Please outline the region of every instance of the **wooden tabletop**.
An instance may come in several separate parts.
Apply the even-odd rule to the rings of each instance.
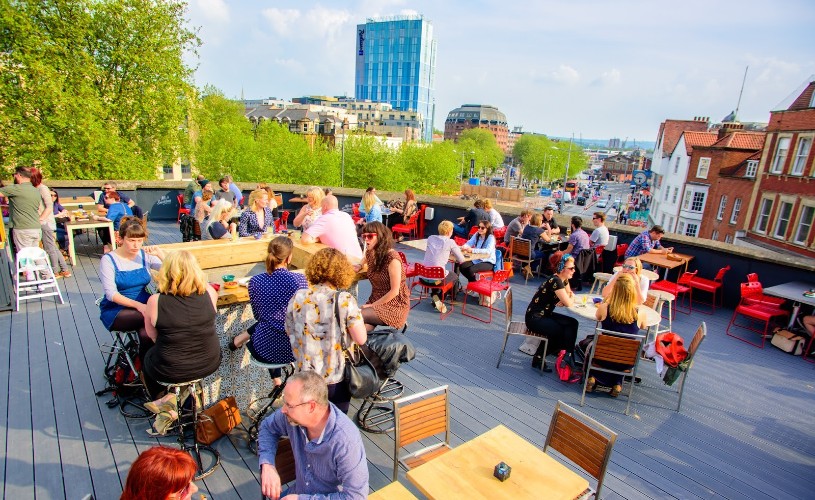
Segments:
[[[688,262],[694,258],[692,255],[676,253],[671,253],[673,259],[668,258],[666,254],[647,253],[638,256],[641,262],[650,264],[655,266],[669,269],[673,269],[680,266],[686,266]],[[680,259],[678,260],[672,260],[674,259]]]
[[[470,499],[575,499],[588,489],[588,481],[543,452],[541,448],[530,443],[504,426],[499,426],[408,472],[407,477],[429,499],[465,498]],[[494,466],[503,461],[511,467],[510,477],[502,482],[493,476]]]
[[[416,500],[416,498],[408,489],[398,482],[393,482],[386,486],[369,495],[367,500]]]
[[[67,208],[70,207],[77,207],[81,205],[96,205],[96,200],[89,196],[81,196],[73,198],[69,197],[62,197],[60,200],[60,204]]]

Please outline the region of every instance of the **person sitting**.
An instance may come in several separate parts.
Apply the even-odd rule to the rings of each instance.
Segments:
[[[217,371],[221,361],[221,348],[215,327],[217,292],[209,284],[195,257],[187,250],[178,250],[168,254],[158,272],[158,293],[148,298],[145,310],[145,325],[148,335],[156,344],[146,352],[144,358],[142,375],[149,394],[156,399],[164,389],[162,383],[180,383],[206,377]],[[174,393],[169,393],[143,406],[154,413],[169,412],[171,420],[177,417],[177,402]]]
[[[605,224],[605,220],[606,216],[605,213],[598,211],[593,214],[592,220],[596,228],[595,228],[590,237],[590,243],[592,248],[599,247],[604,247],[608,245],[610,236],[608,228]]]
[[[262,189],[266,191],[269,199],[269,208],[271,208],[274,220],[276,220],[280,217],[279,210],[279,206],[277,200],[277,196],[272,188],[265,183],[258,183],[256,189]],[[241,199],[243,198],[241,195]]]
[[[357,263],[363,259],[363,253],[358,241],[354,222],[350,215],[338,209],[338,199],[333,195],[327,195],[322,201],[322,213],[302,235],[300,240],[302,244],[310,244],[318,241],[328,246],[338,250]]]
[[[338,407],[329,402],[326,384],[322,376],[312,370],[295,373],[289,380],[283,392],[283,404],[280,410],[273,413],[262,422],[259,432],[258,450],[262,495],[272,499],[284,498],[290,500],[301,498],[339,498],[353,500],[365,500],[369,491],[369,474],[365,450],[359,428]],[[275,463],[279,439],[287,436],[290,442],[296,468],[296,481],[293,488],[284,493]]]
[[[222,177],[219,181],[219,185],[220,189],[215,192],[213,196],[214,200],[225,200],[234,206],[237,206],[237,200],[234,193],[230,190],[230,182],[228,177]]]
[[[120,500],[143,500],[147,499],[166,500],[190,500],[193,494],[199,491],[194,479],[198,469],[197,465],[189,452],[172,447],[162,446],[154,446],[142,452],[130,467]]]
[[[606,286],[602,289],[602,297],[608,298],[618,277],[622,274],[631,274],[638,286],[636,291],[638,304],[643,304],[646,300],[650,284],[650,280],[642,274],[643,267],[639,258],[635,257],[626,258],[619,272],[615,273],[611,278]]]
[[[633,274],[623,273],[618,276],[614,283],[610,283],[605,287],[611,290],[604,301],[597,305],[596,319],[601,322],[602,329],[627,334],[638,334],[640,329],[645,329],[647,321],[645,312],[638,309],[639,286]],[[617,398],[622,389],[623,375],[601,372],[597,371],[588,378],[585,392],[592,392],[598,384],[611,388],[610,395]],[[616,363],[602,363],[597,360],[597,364],[610,369],[624,370],[632,367]]]
[[[551,231],[548,227],[543,227],[543,220],[542,215],[537,213],[531,216],[530,224],[526,225],[521,235],[522,238],[530,240],[531,253],[530,257],[532,258],[536,268],[542,264],[541,260],[547,255],[552,253],[543,250],[539,248],[539,243],[542,241],[546,243],[550,242],[552,238]],[[535,270],[528,263],[522,270],[526,277],[529,278]]]
[[[569,238],[567,248],[565,249],[565,253],[576,255],[583,250],[590,248],[590,239],[588,233],[582,229],[582,218],[579,216],[573,216],[571,219],[571,227],[572,233]]]
[[[487,198],[483,200],[485,213],[486,211],[489,216],[489,219],[492,225],[493,230],[503,228],[504,224],[502,217],[500,214],[493,206],[491,199]]]
[[[504,243],[509,245],[512,237],[522,237],[523,230],[529,223],[533,213],[528,209],[523,209],[520,214],[507,225],[507,229],[504,236]]]
[[[56,225],[56,238],[60,249],[66,252],[68,248],[67,235],[67,231],[65,223],[66,219],[70,218],[70,215],[66,208],[60,203],[58,191],[51,189],[50,191],[53,202],[53,209]]]
[[[359,308],[353,295],[346,291],[353,283],[355,271],[345,255],[335,248],[323,248],[314,255],[307,265],[306,272],[309,288],[298,290],[288,303],[286,315],[285,330],[289,335],[297,371],[314,371],[324,377],[328,386],[329,398],[342,412],[347,413],[350,406],[351,394],[344,376],[345,357],[340,347],[344,344],[351,348],[352,342],[361,345],[367,341],[367,331]]]
[[[661,254],[667,254],[672,252],[674,248],[664,248],[660,242],[665,232],[661,225],[654,225],[651,229],[643,232],[636,237],[633,240],[626,250],[625,257],[637,257],[646,253]]]
[[[367,209],[364,217],[357,222],[361,229],[362,225],[374,222],[382,222],[382,203],[377,201],[378,199],[373,193],[373,191],[367,191],[363,196],[363,202]]]
[[[109,204],[106,200],[106,193],[110,191],[116,191],[117,186],[115,182],[110,181],[103,184],[102,190],[97,200],[97,213],[106,214]],[[135,206],[135,202],[125,195],[120,193],[120,201],[128,205],[131,209]]]
[[[234,216],[235,210],[233,204],[226,200],[218,200],[213,207],[209,217],[205,221],[201,228],[201,232],[202,240],[207,240],[230,239],[232,231],[237,231],[237,224],[230,221]]]
[[[309,287],[305,275],[289,271],[288,266],[291,262],[293,242],[285,236],[278,236],[269,242],[265,262],[266,272],[252,277],[248,284],[248,290],[250,303],[256,323],[249,327],[248,331],[239,334],[233,338],[228,347],[233,351],[245,345],[254,359],[269,364],[286,364],[294,361],[291,344],[285,330],[285,320],[288,303],[297,291]],[[280,369],[269,369],[275,385],[282,384]]]
[[[367,302],[361,306],[362,315],[367,331],[372,331],[376,326],[385,325],[398,329],[405,325],[410,308],[409,303],[409,292],[406,285],[406,276],[404,267],[400,257],[394,249],[394,243],[391,232],[382,222],[371,222],[364,225],[362,229],[362,235],[366,243],[365,264],[368,279],[371,285],[371,293]]]
[[[466,215],[458,218],[458,223],[454,227],[454,235],[464,238],[468,238],[470,230],[480,222],[484,220],[489,221],[490,217],[484,209],[484,204],[482,200],[478,199],[474,203],[473,207],[469,209]]]
[[[99,268],[99,277],[105,294],[100,303],[100,318],[104,326],[110,331],[138,331],[142,355],[153,343],[146,333],[144,316],[149,295],[146,289],[152,278],[150,271],[161,268],[164,252],[159,246],[142,247],[149,233],[140,218],[122,217],[117,235],[117,248],[102,257]]]
[[[398,223],[408,224],[412,216],[417,212],[418,208],[415,193],[412,189],[407,189],[404,191],[405,197],[404,203],[398,203],[394,206],[390,208],[391,212],[401,214],[402,218],[393,217],[389,217],[387,226],[391,228]],[[397,241],[401,241],[405,236],[400,234]]]
[[[242,213],[238,225],[238,233],[242,237],[266,233],[269,227],[274,228],[274,220],[272,211],[269,207],[269,197],[267,192],[263,189],[255,189],[249,194],[248,204],[249,208]]]
[[[311,225],[322,213],[322,201],[326,196],[321,188],[313,186],[306,192],[307,203],[299,210],[292,223],[296,227],[301,227],[305,232]]]
[[[424,282],[431,285],[440,285],[444,283],[453,283],[452,296],[454,297],[458,294],[459,284],[458,268],[466,260],[461,250],[452,238],[453,230],[453,222],[444,219],[438,226],[438,235],[432,235],[428,238],[425,255],[422,264],[427,267],[440,267],[445,268],[445,280],[432,280],[420,278]],[[435,291],[432,297],[435,307],[443,314],[447,312],[447,308]],[[454,257],[456,264],[453,271],[449,271],[446,267],[451,255]]]
[[[460,273],[469,281],[476,281],[476,275],[480,272],[493,271],[496,261],[496,243],[489,220],[481,220],[478,225],[478,230],[461,248],[464,254],[478,255],[479,257],[463,263],[460,266]]]
[[[365,217],[368,211],[373,205],[366,205],[364,194],[360,203],[359,208],[360,216]],[[366,190],[366,194],[370,193],[374,198],[375,203],[379,204],[380,206],[384,205],[382,201],[376,194],[376,190],[374,186],[369,186]]]
[[[212,210],[212,201],[214,194],[212,184],[209,180],[204,180],[200,182],[202,190],[195,193],[193,198],[195,202],[195,209],[193,213],[193,217],[199,224],[203,224],[204,219],[209,216]]]
[[[569,355],[573,353],[579,326],[578,320],[573,317],[554,312],[555,307],[569,307],[574,304],[575,296],[570,287],[569,280],[575,269],[574,258],[569,254],[557,251],[550,258],[550,266],[555,270],[555,274],[550,277],[540,285],[527,308],[525,315],[525,323],[527,328],[535,334],[545,336],[548,340],[548,353],[557,353],[561,350],[565,350]],[[544,362],[543,353],[546,344],[541,342],[533,357],[532,366],[539,369]]]
[[[550,235],[559,235],[561,232],[560,227],[557,222],[554,218],[554,207],[548,204],[543,211],[543,219],[542,223],[544,227],[548,228],[550,231]]]

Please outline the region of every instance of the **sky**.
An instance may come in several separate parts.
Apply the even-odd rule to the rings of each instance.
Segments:
[[[437,47],[435,128],[443,130],[447,113],[463,104],[491,104],[506,114],[509,126],[557,137],[628,139],[629,146],[636,141],[654,141],[661,121],[707,116],[717,123],[737,107],[742,81],[748,68],[738,119],[747,122],[768,122],[770,111],[778,108],[815,73],[815,7],[813,0],[735,0],[669,2],[650,0],[576,0],[519,2],[490,0],[368,0],[321,2],[278,0],[189,0],[188,19],[203,43],[187,60],[195,69],[196,86],[213,85],[228,97],[254,99],[273,97],[285,99],[308,95],[354,95],[356,25],[370,18],[406,14],[421,14],[433,24]]]

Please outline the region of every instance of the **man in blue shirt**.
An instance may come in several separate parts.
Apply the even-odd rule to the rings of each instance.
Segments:
[[[225,176],[228,181],[229,185],[229,189],[235,196],[235,206],[241,206],[244,199],[241,189],[235,184],[233,179],[231,175]]]
[[[354,423],[334,405],[328,401],[328,391],[323,377],[312,371],[299,372],[288,379],[283,395],[284,405],[263,421],[259,432],[258,449],[262,494],[274,500],[280,498],[282,490],[279,476],[275,467],[276,453],[279,439],[287,435],[290,440],[295,462],[296,480],[294,487],[283,499],[296,500],[300,493],[314,499],[367,499],[369,475],[366,456],[360,432]]]
[[[664,248],[660,241],[664,234],[664,230],[660,225],[655,225],[649,230],[643,232],[635,238],[629,246],[625,254],[625,258],[636,257],[647,253],[664,254],[671,253],[674,247]]]

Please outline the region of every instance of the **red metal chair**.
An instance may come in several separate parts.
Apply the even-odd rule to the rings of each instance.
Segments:
[[[364,218],[360,216],[359,203],[355,203],[352,205],[353,211],[353,213],[352,218],[355,224],[359,221],[363,219]]]
[[[409,238],[415,238],[418,234],[418,220],[420,212],[416,211],[410,218],[408,224],[395,224],[392,228],[392,232],[396,235],[397,233],[402,234],[407,234]]]
[[[728,265],[719,270],[713,280],[708,279],[695,276],[690,280],[690,285],[691,289],[690,298],[692,304],[694,290],[703,291],[712,294],[712,299],[710,303],[699,301],[701,303],[711,305],[712,308],[710,312],[700,311],[706,314],[713,314],[715,311],[717,294],[720,298],[719,303],[720,308],[723,304],[723,293],[719,293],[723,286],[723,279],[727,271],[730,271],[730,266]]]
[[[399,251],[398,253],[403,264],[405,270],[406,276],[406,280],[408,280],[411,287],[415,278],[419,275],[416,269],[416,264],[409,263],[404,252]]]
[[[691,292],[690,283],[692,279],[696,276],[697,271],[690,271],[682,274],[679,278],[676,283],[666,280],[658,281],[651,285],[649,289],[665,291],[672,294],[676,297],[673,303],[674,316],[678,312],[682,312],[689,315],[692,311],[692,301],[688,299],[688,304],[687,309],[684,305],[684,299],[679,298]]]
[[[750,301],[755,302],[761,303],[775,307],[779,307],[787,301],[783,298],[770,296],[763,293],[763,285],[760,294],[757,294],[749,299]],[[746,275],[749,283],[757,283],[761,286],[757,273],[750,273]]]
[[[629,245],[625,243],[621,243],[616,245],[617,258],[615,262],[615,266],[624,264],[625,259],[625,254],[627,250]]]
[[[184,194],[177,194],[177,199],[179,207],[177,217],[177,223],[180,223],[180,218],[182,214],[191,215],[191,210],[185,207],[184,200]]]
[[[411,287],[411,296],[413,287],[420,286],[420,292],[417,302],[411,308],[416,307],[425,297],[430,296],[433,290],[438,290],[443,304],[445,296],[451,292],[450,303],[446,312],[440,314],[440,319],[443,320],[453,312],[453,298],[451,293],[454,283],[445,283],[444,280],[446,273],[444,267],[428,267],[416,262],[415,267],[418,274],[418,278]],[[429,284],[421,279],[442,281],[437,285]]]
[[[496,229],[492,232],[496,240],[496,248],[502,250],[502,253],[506,256],[509,251],[508,244],[504,243],[504,239],[507,229],[506,225],[504,227]]]
[[[491,323],[493,310],[503,313],[507,311],[494,307],[492,300],[492,294],[495,292],[505,292],[510,286],[506,283],[509,278],[509,272],[506,270],[501,270],[488,275],[479,274],[479,280],[468,283],[466,290],[468,292],[473,291],[481,296],[489,299],[489,305],[485,306],[489,309],[489,320],[485,320],[473,315],[466,313],[467,295],[465,292],[464,301],[462,307],[462,315],[487,323]]]
[[[726,330],[727,335],[755,346],[763,348],[769,333],[770,322],[776,319],[787,318],[790,313],[779,308],[762,303],[758,301],[763,293],[760,283],[754,282],[741,283],[741,298],[740,303],[736,308]],[[730,331],[732,326],[746,329],[761,334],[761,343],[759,344],[747,339],[734,334]],[[746,316],[760,322],[764,322],[764,330],[753,328],[751,324],[743,325],[736,324],[736,319],[738,315]]]
[[[478,231],[478,227],[479,226],[475,225],[470,229],[468,236],[471,237]]]
[[[288,230],[288,220],[290,216],[290,212],[287,210],[285,210],[280,213],[280,216],[278,220],[280,221],[280,229],[283,230]]]

